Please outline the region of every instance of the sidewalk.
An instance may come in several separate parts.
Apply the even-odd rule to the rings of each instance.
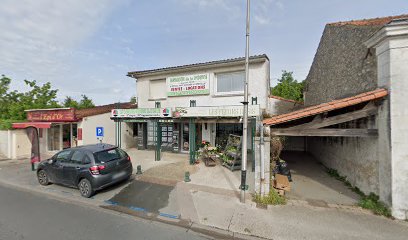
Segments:
[[[383,217],[372,215],[366,211],[354,208],[314,207],[301,200],[291,201],[286,206],[273,206],[266,209],[258,209],[248,196],[245,204],[240,203],[236,191],[223,188],[216,188],[197,184],[193,181],[189,183],[182,182],[178,177],[168,181],[144,174],[156,167],[165,168],[170,164],[175,164],[179,161],[163,159],[163,162],[149,163],[157,166],[151,166],[141,176],[137,176],[135,181],[122,184],[100,192],[90,199],[82,198],[77,190],[64,187],[53,184],[45,187],[39,185],[28,161],[0,161],[0,182],[33,191],[57,196],[71,202],[81,202],[96,206],[104,206],[104,207],[157,221],[162,221],[196,231],[216,231],[221,233],[217,239],[234,238],[247,239],[255,236],[270,239],[391,239],[405,239],[408,234],[408,222],[391,220]],[[119,205],[112,200],[129,192],[133,185],[136,195],[126,195],[136,204],[148,204],[146,209],[139,206],[128,208]],[[153,193],[143,194],[141,187]],[[137,163],[137,159],[131,159]],[[151,211],[145,210],[151,207]]]

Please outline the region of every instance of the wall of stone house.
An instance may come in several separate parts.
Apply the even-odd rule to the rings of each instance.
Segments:
[[[372,90],[377,87],[377,63],[374,49],[369,50],[363,43],[373,34],[381,28],[381,26],[357,26],[345,25],[341,26],[328,24],[325,28],[322,36],[310,70],[306,80],[304,95],[305,105],[309,106],[318,104]]]
[[[358,137],[308,137],[307,142],[307,149],[315,158],[328,168],[336,169],[341,176],[346,176],[348,181],[353,185],[357,187],[366,194],[372,192],[378,195],[379,193],[379,162],[377,149],[378,143],[378,138],[374,137],[368,137],[364,138]]]

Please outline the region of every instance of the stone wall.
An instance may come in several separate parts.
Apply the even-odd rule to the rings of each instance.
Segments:
[[[364,45],[364,41],[368,40],[370,36],[382,27],[376,25],[372,26],[332,25],[328,24],[325,28],[306,81],[304,93],[305,105],[314,105],[345,97],[372,90],[377,87],[377,78],[375,50],[370,50]]]

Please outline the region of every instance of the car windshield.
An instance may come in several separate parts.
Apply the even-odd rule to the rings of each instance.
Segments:
[[[113,149],[112,149],[95,153],[95,161],[98,163],[108,162],[113,160],[118,159],[122,157],[120,153],[117,148]]]

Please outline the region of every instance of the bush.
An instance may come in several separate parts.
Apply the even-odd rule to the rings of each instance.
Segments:
[[[0,119],[0,130],[7,130],[12,129],[12,123],[21,122],[25,122],[21,120],[16,120],[4,119]]]
[[[259,204],[270,205],[284,205],[286,204],[286,200],[285,197],[281,196],[273,189],[271,189],[268,195],[264,196],[262,196],[259,194],[255,194],[253,197],[253,201]]]

